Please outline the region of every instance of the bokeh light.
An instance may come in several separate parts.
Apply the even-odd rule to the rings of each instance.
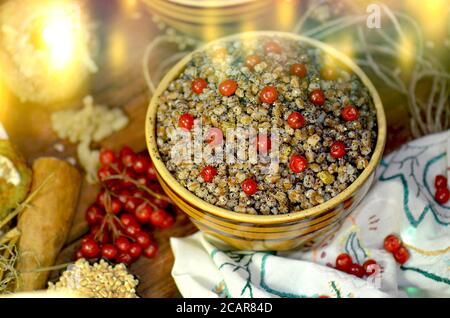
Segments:
[[[42,104],[49,104],[73,96],[86,82],[88,74],[96,71],[97,67],[91,57],[93,40],[90,31],[90,25],[77,2],[72,0],[45,0],[41,1],[31,0],[26,0],[22,2],[9,2],[2,7],[2,27],[1,31],[3,48],[6,58],[1,61],[2,76],[9,87],[22,101],[30,101]]]
[[[68,65],[75,55],[77,35],[75,30],[80,28],[74,23],[74,19],[71,17],[70,12],[67,12],[67,8],[60,6],[55,6],[48,9],[45,19],[42,35],[43,40],[49,53],[49,64],[57,69],[61,69]]]
[[[115,70],[122,69],[127,61],[127,41],[124,33],[118,28],[116,28],[110,33],[108,41],[108,53],[109,65]]]
[[[405,0],[407,9],[411,11],[416,18],[418,19],[418,23],[423,30],[427,39],[435,39],[435,40],[444,38],[447,36],[449,31],[448,18],[442,18],[449,15],[449,0],[432,0],[422,1],[418,2],[417,0]]]
[[[277,20],[277,21],[279,25],[279,29],[287,31],[288,30],[295,24],[296,15],[297,15],[296,9],[297,9],[298,0],[277,0],[276,6]]]
[[[414,63],[416,51],[415,53],[416,47],[412,36],[405,34],[405,35],[400,37],[399,39],[398,48],[398,53],[399,65],[406,69],[407,69],[413,66],[412,63]]]

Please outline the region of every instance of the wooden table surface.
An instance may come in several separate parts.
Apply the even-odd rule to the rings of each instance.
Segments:
[[[142,73],[142,56],[146,45],[159,32],[146,10],[138,5],[124,7],[118,1],[106,0],[96,0],[90,2],[92,18],[100,22],[95,33],[99,34],[101,49],[97,58],[100,70],[91,80],[86,89],[70,100],[65,102],[65,105],[80,106],[82,97],[90,93],[96,102],[114,107],[121,107],[130,118],[130,124],[124,129],[101,142],[97,147],[105,147],[117,150],[127,144],[137,151],[145,149],[144,126],[145,115],[150,96]],[[51,129],[49,119],[51,106],[34,105],[27,103],[22,103],[9,93],[5,100],[0,101],[3,108],[0,117],[11,139],[30,161],[40,156],[53,156],[64,158],[75,155],[75,147],[65,142],[66,150],[61,154],[54,149],[55,142],[60,142]],[[132,272],[138,276],[141,282],[138,291],[142,297],[179,297],[180,295],[170,274],[173,263],[173,257],[169,244],[169,237],[181,237],[194,233],[196,229],[183,213],[178,213],[175,225],[170,229],[163,231],[155,231],[160,249],[156,258],[150,260],[143,257],[131,267]],[[384,103],[391,106],[386,108],[388,123],[388,142],[386,150],[388,152],[396,148],[410,138],[409,122],[404,102],[396,96],[382,91],[382,85],[377,85],[384,99]],[[84,184],[81,192],[77,214],[70,237],[70,243],[61,253],[58,262],[69,261],[77,244],[76,239],[87,230],[84,220],[84,211],[95,199],[98,187]],[[151,59],[150,65],[158,66],[158,56]],[[174,48],[167,47],[160,53],[164,54]],[[111,53],[112,46],[116,52]]]

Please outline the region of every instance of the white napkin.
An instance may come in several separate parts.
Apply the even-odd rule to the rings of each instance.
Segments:
[[[271,253],[231,250],[212,243],[199,232],[187,238],[171,238],[171,245],[175,258],[172,275],[183,297],[316,297],[324,295],[332,297],[450,297],[450,203],[439,205],[434,199],[434,179],[437,174],[445,174],[448,168],[450,130],[443,133],[428,136],[406,144],[397,151],[385,157],[377,171],[377,181],[363,201],[345,221],[341,228],[326,244],[308,252],[302,251]],[[361,264],[368,258],[374,258],[381,266],[381,272],[367,278],[361,279],[336,270],[326,265],[334,265],[336,256],[344,252],[349,253],[355,261]],[[399,235],[411,254],[410,260],[401,266],[397,265],[391,254],[383,250],[383,241],[386,236],[393,233]]]

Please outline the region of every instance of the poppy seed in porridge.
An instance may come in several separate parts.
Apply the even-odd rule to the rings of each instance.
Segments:
[[[282,214],[299,211],[313,207],[333,198],[353,183],[368,165],[376,144],[377,136],[376,111],[368,90],[357,76],[328,57],[321,49],[309,46],[299,41],[272,36],[260,36],[244,41],[224,41],[211,48],[195,53],[182,72],[158,98],[157,143],[160,155],[167,168],[179,183],[200,198],[214,205],[241,213],[264,215]],[[195,124],[200,124],[204,140],[199,144],[210,152],[194,162],[195,153],[192,153],[192,164],[180,164],[171,156],[178,140],[171,138],[173,131],[179,127],[181,117],[182,128],[191,128],[192,118]],[[206,136],[212,127],[221,131],[223,151],[210,145]],[[235,153],[245,150],[249,152],[242,158]],[[251,160],[252,151],[258,155],[257,160]],[[271,169],[274,161],[278,164],[278,169]],[[193,140],[192,152],[198,151]],[[252,130],[259,135],[252,139]],[[273,146],[276,134],[278,147]],[[238,131],[233,135],[227,132],[231,130]],[[233,141],[235,147],[227,148]],[[227,161],[234,154],[236,159]],[[195,127],[190,132],[194,135]]]

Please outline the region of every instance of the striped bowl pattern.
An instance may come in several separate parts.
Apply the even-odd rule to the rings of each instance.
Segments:
[[[219,42],[238,40],[264,35],[283,37],[308,44],[320,48],[356,74],[370,91],[377,114],[378,135],[375,149],[368,166],[350,186],[335,197],[315,207],[298,212],[289,213],[281,215],[251,215],[234,212],[210,204],[196,196],[178,183],[165,166],[158,151],[156,141],[156,117],[158,96],[165,90],[169,83],[181,73],[185,66],[191,58],[192,54],[188,55],[171,69],[160,83],[153,96],[148,109],[146,121],[146,137],[148,150],[154,163],[158,178],[164,190],[174,203],[183,211],[188,214],[193,223],[204,233],[221,240],[238,249],[263,251],[286,250],[301,248],[306,249],[321,243],[333,234],[346,217],[350,214],[368,191],[374,179],[375,170],[381,159],[386,139],[386,123],[383,107],[379,96],[375,88],[365,73],[345,55],[323,43],[309,38],[290,33],[266,31],[237,34],[217,40],[208,44],[206,48],[215,45]]]

